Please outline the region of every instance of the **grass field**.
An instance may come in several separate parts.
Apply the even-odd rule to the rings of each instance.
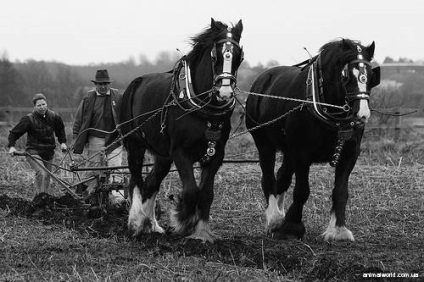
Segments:
[[[275,240],[264,232],[264,201],[260,187],[260,170],[257,164],[224,164],[216,177],[215,198],[211,213],[211,226],[220,238],[214,244],[205,244],[171,235],[146,235],[133,240],[126,236],[126,212],[106,215],[99,217],[67,211],[49,210],[35,211],[31,188],[32,174],[24,160],[7,156],[4,151],[0,155],[0,281],[364,281],[422,281],[424,277],[424,165],[420,163],[424,152],[420,142],[399,145],[389,141],[375,143],[365,140],[363,153],[350,178],[350,196],[347,209],[348,227],[354,234],[356,242],[324,242],[321,235],[328,223],[334,170],[328,165],[314,165],[311,169],[311,195],[305,207],[304,218],[307,231],[303,240]],[[170,195],[177,195],[181,186],[176,174],[172,172],[165,180],[159,198],[162,214],[159,221],[165,228],[170,224],[167,212],[174,203]],[[396,278],[365,278],[366,274],[375,275],[392,275]],[[58,189],[56,197],[62,196]],[[109,221],[113,214],[114,222]]]

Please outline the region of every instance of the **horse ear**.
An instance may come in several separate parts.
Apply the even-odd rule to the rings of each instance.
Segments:
[[[374,56],[375,46],[375,42],[373,41],[367,48],[371,58]]]
[[[237,38],[241,38],[242,30],[243,32],[243,27],[242,20],[239,20],[237,24],[236,23],[236,27],[235,25],[233,29],[235,32],[235,36],[236,34]]]
[[[347,41],[343,38],[342,41],[342,45],[343,49],[349,49],[350,47],[348,46],[350,46]]]
[[[240,30],[240,34],[243,30],[243,24],[241,18],[236,25],[235,28],[235,29]]]
[[[212,17],[211,20],[211,27],[212,31],[216,32],[220,32],[222,30],[227,28],[226,25],[219,21],[215,21]]]
[[[212,18],[211,19],[211,27],[212,31],[216,32],[220,30],[218,25],[216,21]]]

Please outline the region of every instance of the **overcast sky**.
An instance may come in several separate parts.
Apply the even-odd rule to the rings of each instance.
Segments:
[[[159,53],[165,51],[174,52],[178,48],[186,54],[190,49],[189,39],[209,26],[211,17],[228,24],[235,24],[242,18],[244,29],[241,41],[245,51],[245,60],[254,65],[275,60],[282,64],[295,64],[308,58],[305,46],[313,56],[324,43],[342,37],[359,40],[366,46],[375,40],[376,46],[375,60],[381,64],[387,55],[395,59],[404,57],[416,60],[424,60],[424,9],[422,0],[395,1],[391,0],[315,0],[311,1],[293,0],[231,0],[227,1],[219,0],[180,0],[74,0],[70,1],[52,0],[3,0],[0,5],[0,57],[6,54],[10,61],[24,61],[29,59],[61,62],[73,65],[85,65],[94,63],[126,61],[132,56],[138,63],[140,55],[144,54],[149,60],[154,61]]]

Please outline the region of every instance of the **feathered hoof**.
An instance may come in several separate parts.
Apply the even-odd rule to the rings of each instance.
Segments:
[[[180,235],[185,236],[190,235],[195,233],[196,228],[198,221],[199,223],[199,217],[197,212],[193,216],[185,218],[186,219],[181,219],[180,215],[176,210],[172,210],[170,216],[170,224],[172,228],[174,233]]]
[[[273,220],[266,224],[266,233],[269,234],[276,232],[278,232],[282,227],[284,221],[284,217],[282,218],[278,218],[280,219]]]
[[[323,236],[325,241],[335,240],[336,241],[343,241],[341,240],[350,241],[354,242],[354,237],[352,232],[345,227],[339,227],[335,226],[337,227],[328,227],[324,233],[321,235]]]
[[[218,238],[211,230],[208,222],[201,220],[199,220],[197,224],[194,232],[192,235],[188,236],[188,238],[193,239],[200,240],[204,243],[208,242],[212,243]]]
[[[142,234],[146,234],[150,233],[155,232],[163,234],[165,233],[165,230],[160,226],[156,220],[152,220],[147,217],[136,218],[132,218],[130,217],[128,221],[128,233],[130,237],[135,237]]]

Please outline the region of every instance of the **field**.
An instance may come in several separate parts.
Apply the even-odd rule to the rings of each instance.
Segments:
[[[125,207],[112,209],[106,214],[83,210],[60,192],[33,199],[31,188],[32,174],[23,158],[11,158],[3,151],[0,156],[0,281],[364,281],[422,281],[424,274],[423,258],[424,250],[424,166],[421,161],[424,151],[420,142],[400,145],[389,141],[375,143],[364,140],[363,153],[350,178],[350,196],[347,209],[348,227],[354,234],[356,242],[325,242],[321,236],[328,223],[334,170],[328,165],[314,165],[311,169],[311,195],[305,207],[304,219],[307,232],[303,240],[275,240],[264,231],[264,201],[260,187],[260,170],[258,164],[224,164],[216,177],[215,198],[211,213],[211,226],[220,238],[213,244],[205,244],[169,234],[164,235],[150,234],[136,239],[128,238],[126,234],[127,213]],[[164,181],[159,197],[161,225],[167,227],[169,223],[168,213],[181,186],[176,173],[171,173]],[[392,276],[396,278],[365,278],[368,274],[374,276],[381,275]]]

